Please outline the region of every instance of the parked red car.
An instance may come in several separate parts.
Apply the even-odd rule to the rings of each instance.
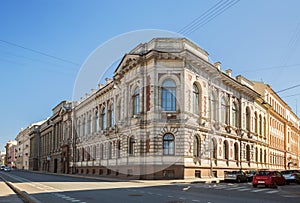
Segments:
[[[266,187],[271,187],[276,188],[278,184],[279,185],[283,185],[286,184],[285,178],[283,177],[279,171],[270,171],[267,170],[263,171],[258,171],[256,175],[254,175],[252,183],[253,187],[257,187],[259,185],[263,185]]]

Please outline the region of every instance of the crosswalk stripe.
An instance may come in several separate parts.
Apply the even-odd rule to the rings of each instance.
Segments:
[[[235,190],[245,188],[245,186],[241,186],[243,187],[238,187],[228,188],[224,190]]]
[[[252,189],[249,188],[246,188],[242,189],[237,190],[239,191],[248,191]]]
[[[256,193],[257,192],[266,191],[265,187],[264,189],[261,189],[250,191]]]
[[[268,191],[265,193],[271,194],[279,192],[278,190],[270,190],[272,191]]]

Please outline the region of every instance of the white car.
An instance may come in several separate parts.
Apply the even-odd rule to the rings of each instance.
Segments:
[[[4,168],[5,173],[6,172],[10,172],[11,171],[11,167],[7,166]]]
[[[292,183],[296,183],[300,184],[300,171],[298,170],[284,170],[286,171],[281,171],[282,176],[285,178],[287,184]]]
[[[3,168],[7,167],[5,165],[1,165],[1,170],[0,168],[1,171],[5,169]]]

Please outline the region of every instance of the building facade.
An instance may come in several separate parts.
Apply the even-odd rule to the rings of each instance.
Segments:
[[[106,85],[100,84],[99,89],[80,102],[73,110],[74,134],[76,141],[76,159],[70,164],[75,167],[77,173],[153,179],[172,178],[193,178],[197,177],[222,176],[225,170],[239,170],[268,169],[272,160],[271,155],[273,151],[269,148],[272,141],[271,133],[273,129],[269,128],[270,114],[273,106],[255,90],[255,84],[242,76],[233,77],[230,70],[222,71],[219,63],[213,64],[209,62],[207,52],[186,39],[165,39],[154,39],[149,42],[138,46],[124,56],[116,70],[113,79],[106,79]],[[295,136],[298,137],[299,133],[295,125]],[[298,145],[290,145],[298,149]],[[298,117],[293,117],[297,123]],[[294,139],[291,143],[297,143]]]
[[[29,168],[29,158],[30,146],[30,142],[29,135],[28,135],[30,131],[31,125],[25,129],[21,129],[21,130],[15,139],[17,141],[16,152],[16,167],[17,169],[21,169],[28,170]]]
[[[6,143],[5,150],[6,148],[5,164],[5,165],[13,167],[13,168],[16,167],[16,150],[17,142],[14,140],[10,140]]]
[[[231,70],[221,70],[221,62],[211,63],[207,52],[185,38],[157,38],[139,45],[123,57],[115,71],[112,79],[106,78],[106,82],[77,102],[63,101],[53,108],[51,117],[42,123],[32,126],[26,133],[30,142],[29,169],[59,173],[71,173],[139,179],[159,179],[215,177],[222,177],[227,170],[277,169],[281,170],[299,168],[299,119],[285,102],[274,92],[270,86],[263,83],[251,81],[240,75],[234,77]]]
[[[268,112],[269,116],[269,130],[270,128],[269,137],[269,168],[274,169],[299,169],[299,118],[294,114],[292,110],[276,93],[270,86],[265,84],[261,82],[255,82],[255,88],[264,98],[266,102],[268,102],[271,107]]]
[[[40,126],[39,131],[39,170],[44,171],[56,173],[70,173],[69,163],[71,154],[69,144],[70,146],[72,129],[71,117],[72,103],[67,101],[63,101],[52,109],[52,116],[48,119]]]

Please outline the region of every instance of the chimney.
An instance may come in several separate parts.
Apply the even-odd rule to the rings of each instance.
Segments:
[[[92,93],[95,93],[96,91],[97,90],[93,88],[91,89]]]
[[[87,98],[91,95],[88,93],[84,94],[86,95],[86,99]]]
[[[99,89],[103,88],[105,86],[102,84],[98,84]]]
[[[225,71],[227,75],[231,77],[232,70],[230,69],[228,69]]]
[[[220,72],[221,69],[221,62],[215,62],[214,64]]]
[[[111,78],[105,78],[106,84],[108,84],[113,81]]]

